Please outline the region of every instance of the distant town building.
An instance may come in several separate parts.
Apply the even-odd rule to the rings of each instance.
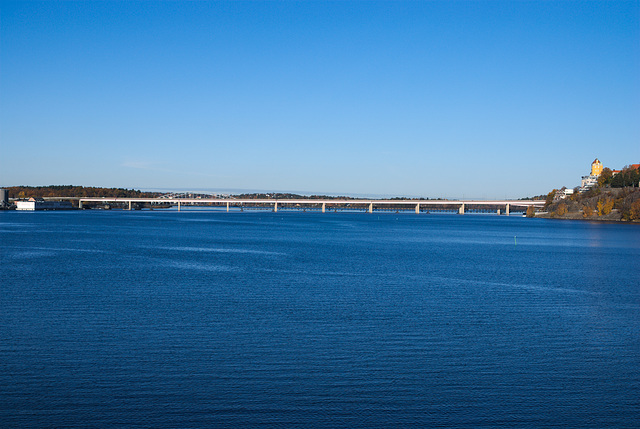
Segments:
[[[589,175],[590,176],[582,176],[581,185],[579,192],[584,192],[597,184],[597,178],[598,177]]]
[[[554,201],[559,200],[565,199],[569,196],[573,195],[574,191],[573,189],[569,188],[563,188],[559,190],[557,190],[555,195],[554,197]]]
[[[629,165],[629,168],[634,169],[638,170],[636,169],[640,168],[640,164],[633,164]],[[612,170],[612,175],[614,176],[622,171],[623,170]]]
[[[8,192],[6,189],[0,189],[0,206],[1,208],[5,208],[9,206],[9,202],[8,197],[9,199]]]
[[[16,201],[16,210],[32,211],[39,210],[66,210],[74,208],[73,207],[70,201],[46,201],[42,199],[30,198],[29,200],[23,201]]]
[[[603,167],[602,163],[596,158],[591,165],[591,174],[587,176],[582,176],[581,185],[579,192],[584,192],[597,184],[598,178],[602,173]]]
[[[162,194],[158,198],[173,199],[199,199],[218,198],[220,194],[210,193],[204,193],[182,192],[170,192]]]

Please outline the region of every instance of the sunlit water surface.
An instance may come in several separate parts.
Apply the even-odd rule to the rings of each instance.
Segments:
[[[639,427],[640,403],[640,226],[470,215],[262,212],[161,212],[86,211],[30,213],[0,212],[0,427],[152,427],[156,428],[223,427],[352,427],[373,428],[449,426],[454,427]]]

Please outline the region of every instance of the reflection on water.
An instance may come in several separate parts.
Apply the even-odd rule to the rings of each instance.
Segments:
[[[273,255],[284,255],[284,253],[258,250],[248,249],[226,248],[200,247],[161,247],[156,249],[165,250],[169,250],[181,252],[201,252],[224,253],[243,253],[250,254]]]

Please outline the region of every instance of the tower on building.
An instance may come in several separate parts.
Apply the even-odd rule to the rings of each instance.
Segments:
[[[603,166],[601,162],[596,158],[592,163],[591,166],[591,176],[598,176],[601,174],[603,170]]]

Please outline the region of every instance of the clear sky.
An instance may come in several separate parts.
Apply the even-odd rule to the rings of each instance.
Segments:
[[[577,186],[596,156],[611,169],[640,162],[640,1],[537,2],[505,1],[387,2],[1,2],[0,8],[0,186],[66,184],[144,189],[186,189],[286,191],[343,195],[491,198],[514,198],[545,193],[553,188]]]

